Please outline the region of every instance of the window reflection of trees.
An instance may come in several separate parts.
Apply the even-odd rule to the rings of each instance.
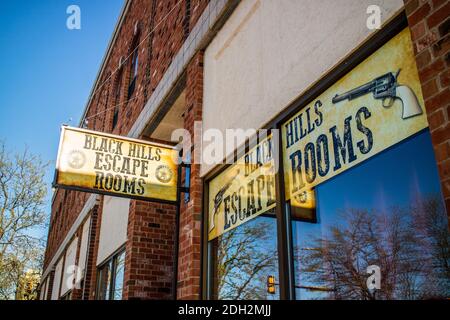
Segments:
[[[430,196],[407,207],[392,207],[385,214],[364,209],[348,209],[339,213],[341,223],[329,226],[320,238],[311,233],[308,243],[303,243],[295,248],[297,274],[300,277],[298,287],[313,291],[321,291],[320,298],[331,299],[427,299],[448,297],[450,290],[450,239],[448,231],[447,217],[441,199],[437,196]],[[381,290],[369,290],[366,283],[369,276],[366,272],[369,265],[376,265],[380,267],[381,275]]]
[[[272,218],[267,218],[259,217],[227,232],[220,237],[217,244],[216,269],[216,275],[218,299],[230,300],[247,299],[277,299],[279,295],[271,295],[267,293],[267,275],[278,275],[278,263],[276,243],[276,220]]]
[[[125,261],[125,251],[119,255],[116,259],[115,279],[114,280],[114,295],[113,293],[114,300],[120,300],[122,299],[123,289],[124,273]]]

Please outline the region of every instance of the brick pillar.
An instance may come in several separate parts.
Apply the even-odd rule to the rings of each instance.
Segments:
[[[97,273],[96,262],[99,242],[102,206],[103,204],[103,197],[101,197],[101,201],[99,205],[95,205],[90,214],[91,220],[90,224],[89,236],[89,240],[87,248],[86,266],[85,269],[83,283],[82,294],[80,298],[84,300],[95,300],[96,278]]]
[[[172,299],[172,280],[174,276],[173,264],[174,260],[175,226],[176,206],[172,205],[152,202],[132,200],[130,204],[126,249],[124,284],[123,299]]]
[[[200,165],[196,164],[192,164],[191,168],[190,195],[190,200],[187,204],[182,200],[180,204],[180,232],[179,239],[178,272],[177,299],[201,299],[200,287],[201,265],[201,232],[202,210],[202,180],[200,177]],[[203,88],[203,52],[199,52],[194,57],[189,64],[187,68],[186,97],[186,110],[184,114],[184,127],[190,132],[192,139],[194,136],[194,122],[202,120]]]
[[[450,2],[446,0],[405,0],[405,8],[411,30],[417,65],[419,72],[431,135],[441,181],[442,190],[446,205],[448,215],[450,215],[450,92],[449,88],[450,78],[450,72],[449,68],[450,62]]]

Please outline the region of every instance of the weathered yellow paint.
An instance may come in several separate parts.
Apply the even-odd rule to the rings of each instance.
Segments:
[[[233,164],[209,182],[209,208],[208,239],[211,240],[230,230],[231,230],[263,213],[267,212],[275,207],[275,178],[273,154],[272,141],[270,136],[254,147],[245,155],[240,158]],[[260,152],[260,158],[258,158],[257,153],[258,147]],[[241,204],[241,207],[239,211],[239,199]],[[226,227],[227,222],[230,224]]]
[[[412,46],[409,28],[401,32],[365,60],[295,115],[282,126],[283,146],[282,144],[286,200],[291,200],[291,205],[309,208],[315,206],[314,193],[314,187],[360,163],[418,132],[423,129],[428,127],[423,98]],[[402,118],[402,103],[397,99],[391,107],[383,107],[381,100],[376,100],[371,92],[355,99],[332,103],[332,98],[337,94],[342,94],[369,82],[384,74],[391,72],[395,74],[399,69],[398,84],[408,86],[416,96],[419,105],[423,112],[407,119]],[[329,173],[321,177],[318,173],[314,181],[306,182],[302,188],[295,190],[293,183],[293,174],[290,156],[299,149],[303,153],[307,144],[312,142],[317,146],[316,141],[320,135],[326,135],[328,139],[330,166]],[[305,113],[308,108],[313,112],[315,103],[320,100],[322,104],[320,110],[323,114],[323,123],[293,145],[288,146],[286,135],[287,129],[286,125],[295,118],[301,115],[305,118]],[[330,128],[336,126],[341,139],[343,139],[345,118],[352,117],[350,125],[353,143],[357,159],[351,162],[343,163],[340,169],[334,171],[333,166],[336,160],[333,150],[334,146]],[[370,151],[365,154],[358,151],[357,142],[362,141],[367,142],[367,138],[357,127],[355,119],[356,114],[361,107],[366,107],[372,115],[368,118],[363,120],[364,125],[373,133],[373,145]],[[405,108],[411,107],[405,104]]]
[[[62,129],[56,169],[57,170],[56,185],[63,187],[76,187],[92,193],[104,192],[113,195],[118,195],[148,199],[155,199],[169,201],[177,201],[177,167],[176,162],[177,152],[171,147],[158,144],[149,143],[145,141],[125,138],[78,128],[64,127]],[[86,148],[86,138],[97,140],[97,148],[102,140],[113,146],[121,144],[120,152],[108,152]],[[130,153],[131,146],[137,146],[146,152],[139,155]],[[116,166],[109,169],[106,157],[112,158],[116,156]],[[130,183],[135,179],[134,188],[125,188],[125,178]],[[104,175],[104,180],[99,184],[97,172]],[[112,188],[107,188],[107,181],[112,183]],[[96,162],[99,158],[101,161],[96,166]],[[125,164],[129,161],[130,167]],[[104,188],[99,188],[100,184]],[[112,160],[108,162],[113,164]]]

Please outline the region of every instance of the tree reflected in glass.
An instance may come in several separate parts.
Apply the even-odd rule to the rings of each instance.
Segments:
[[[407,208],[393,207],[385,214],[359,209],[347,209],[339,214],[342,224],[329,227],[321,238],[310,233],[311,241],[305,246],[295,248],[298,272],[301,276],[300,282],[314,291],[321,291],[322,295],[316,298],[369,300],[378,299],[421,299],[446,298],[450,292],[450,240],[445,212],[442,206],[442,201],[437,197],[429,197]],[[368,274],[367,267],[372,265],[379,266],[381,273],[381,288],[370,290],[367,285]]]
[[[317,206],[316,217],[310,222],[295,221],[295,214],[292,222],[294,245],[294,258],[297,299],[425,299],[446,298],[450,297],[450,256],[448,220],[441,194],[440,184],[429,132],[425,130],[419,134],[320,185],[316,189]],[[380,289],[369,288],[367,281],[374,276],[368,273],[368,266],[378,266],[380,273]]]
[[[267,293],[267,276],[272,275],[278,279],[278,262],[276,240],[276,219],[267,217],[258,217],[236,228],[229,231],[214,241],[216,249],[215,264],[215,276],[216,298],[227,300],[250,299],[254,300],[263,299],[279,299],[278,289],[275,295]]]
[[[115,275],[113,293],[113,299],[116,300],[122,300],[123,288],[124,277],[125,259],[125,251],[121,253],[121,254],[117,256],[115,264]]]

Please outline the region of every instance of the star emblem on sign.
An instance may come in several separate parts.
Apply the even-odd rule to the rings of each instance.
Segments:
[[[156,174],[155,172],[156,177],[160,182],[164,183],[168,183],[172,179],[173,175],[171,168],[165,165],[160,165],[156,170]]]
[[[75,169],[79,169],[83,167],[86,161],[86,158],[83,152],[78,150],[74,150],[69,153],[68,161],[68,165],[72,168]]]

